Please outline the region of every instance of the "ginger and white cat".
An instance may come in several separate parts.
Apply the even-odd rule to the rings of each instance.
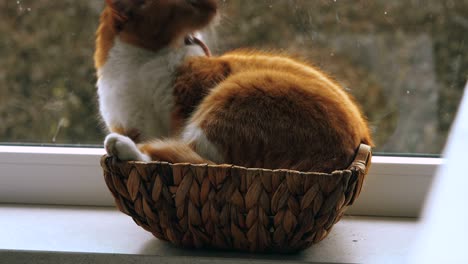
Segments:
[[[216,57],[206,56],[206,48],[199,39],[194,37],[198,31],[208,26],[216,16],[218,9],[216,0],[106,0],[106,6],[102,14],[97,35],[95,60],[98,76],[98,91],[101,114],[111,133],[105,138],[105,147],[109,155],[115,155],[122,160],[159,160],[171,162],[206,163],[227,163],[246,167],[277,168],[329,172],[347,167],[352,160],[360,143],[371,145],[372,141],[366,121],[358,107],[346,92],[322,72],[304,62],[282,55],[252,51],[235,51]]]

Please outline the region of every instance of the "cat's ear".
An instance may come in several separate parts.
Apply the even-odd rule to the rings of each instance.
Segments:
[[[129,17],[133,9],[138,7],[142,5],[147,0],[105,0],[107,6],[111,9],[113,18],[114,18],[114,25],[117,30],[121,30],[126,22],[129,20]]]

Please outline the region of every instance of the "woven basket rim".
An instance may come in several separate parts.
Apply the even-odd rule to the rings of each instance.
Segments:
[[[254,171],[258,171],[276,173],[295,173],[305,175],[313,174],[314,175],[332,175],[337,172],[349,171],[356,170],[361,170],[365,171],[368,165],[369,159],[372,154],[372,150],[370,146],[365,144],[361,143],[357,149],[353,160],[349,166],[345,169],[339,170],[335,170],[331,173],[315,172],[311,171],[307,172],[295,170],[287,169],[272,169],[249,167],[239,166],[231,164],[212,164],[202,163],[198,164],[186,163],[173,163],[162,161],[119,161],[119,162],[131,164],[150,165],[167,165],[173,167],[184,167],[188,166],[195,167],[222,168],[232,168],[241,170]],[[110,157],[110,156],[106,154],[101,158],[104,159]]]

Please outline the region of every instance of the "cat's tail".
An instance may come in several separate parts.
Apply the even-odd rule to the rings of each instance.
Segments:
[[[166,140],[155,140],[148,143],[143,144],[139,145],[139,149],[153,160],[164,161],[172,163],[180,163],[203,164],[213,164],[215,163],[200,156],[199,154],[195,152],[193,145],[185,142],[181,140],[168,139]]]
[[[116,133],[111,133],[106,138],[104,143],[107,153],[111,156],[115,156],[121,160],[126,161],[143,161],[148,162],[153,160],[156,161],[164,161],[172,163],[212,164],[215,163],[207,159],[203,158],[194,150],[194,146],[181,140],[175,140],[171,139],[165,140],[154,140],[149,142],[136,145],[130,138]]]

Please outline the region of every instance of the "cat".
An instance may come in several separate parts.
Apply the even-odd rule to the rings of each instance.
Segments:
[[[219,6],[215,0],[106,0],[106,5],[101,15],[96,41],[95,62],[98,78],[98,95],[101,115],[110,132],[104,142],[107,153],[123,160],[151,161],[156,160],[174,163],[213,164],[227,163],[239,166],[272,169],[290,169],[302,171],[329,172],[347,167],[354,157],[355,152],[361,143],[372,145],[372,140],[366,119],[352,97],[334,81],[320,70],[303,61],[285,55],[251,50],[237,50],[218,56],[209,56],[206,46],[197,34],[216,20]]]

